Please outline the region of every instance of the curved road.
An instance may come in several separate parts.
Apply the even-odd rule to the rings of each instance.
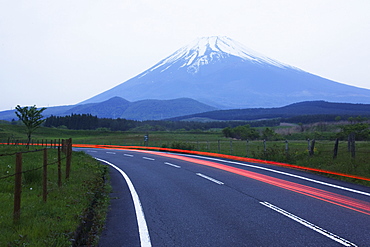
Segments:
[[[103,162],[115,167],[111,169],[111,179],[113,188],[111,210],[108,215],[106,227],[101,237],[100,246],[370,246],[370,188],[343,182],[299,171],[262,164],[251,164],[205,157],[144,151],[97,149],[85,149],[80,149]],[[132,189],[138,194],[136,204]]]

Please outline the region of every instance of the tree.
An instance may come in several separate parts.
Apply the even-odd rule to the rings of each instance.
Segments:
[[[340,127],[341,129],[341,131],[337,134],[338,138],[345,139],[351,134],[355,134],[357,140],[368,140],[368,139],[370,136],[369,124],[363,123],[355,123],[357,124],[344,125]]]
[[[27,147],[29,147],[30,142],[32,133],[46,120],[41,118],[43,118],[42,113],[46,108],[37,109],[35,105],[31,107],[22,107],[18,105],[17,105],[15,114],[18,116],[19,120],[21,120],[25,125],[27,129]]]
[[[265,140],[271,141],[278,140],[280,137],[279,136],[273,129],[266,127],[265,130],[262,131],[262,138]]]

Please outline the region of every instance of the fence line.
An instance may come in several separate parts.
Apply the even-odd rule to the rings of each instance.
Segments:
[[[56,147],[58,151],[58,156],[57,161],[48,163],[48,155],[47,148],[34,150],[30,151],[26,151],[0,155],[1,156],[16,156],[15,167],[15,173],[0,178],[0,180],[15,176],[14,183],[14,200],[13,221],[18,222],[20,218],[22,183],[22,174],[28,173],[36,170],[43,169],[42,182],[43,197],[43,201],[46,202],[47,200],[48,189],[47,186],[48,181],[47,178],[48,171],[47,167],[51,165],[58,164],[58,187],[61,187],[62,183],[61,168],[61,161],[65,159],[66,161],[66,179],[68,179],[70,174],[71,161],[72,155],[72,140],[71,138],[67,140],[63,140],[61,148],[59,139],[59,146],[56,146],[56,140],[54,140],[54,147]],[[35,152],[40,152],[43,151],[43,162],[42,166],[26,170],[22,170],[23,158],[23,154]],[[64,151],[65,157],[62,159],[60,153]],[[12,143],[8,142],[8,145],[15,145]],[[53,146],[53,141],[51,141],[51,146]],[[42,143],[43,146],[43,140]]]
[[[339,156],[348,155],[354,159],[357,154],[370,153],[370,146],[365,150],[363,142],[359,142],[359,146],[354,138],[347,141],[338,141],[338,146],[336,149],[336,140],[331,141],[315,140],[302,140],[298,141],[290,140],[271,141],[267,140],[239,140],[235,139],[223,140],[193,140],[191,141],[182,139],[181,141],[173,140],[158,140],[151,139],[150,141],[138,135],[136,138],[131,138],[114,144],[126,146],[142,146],[159,147],[181,149],[211,152],[250,157],[256,157],[263,158],[263,155],[273,152],[285,153],[285,155],[295,155],[296,152],[305,153],[309,156],[328,155],[333,159]],[[348,146],[348,153],[345,149],[345,142]]]

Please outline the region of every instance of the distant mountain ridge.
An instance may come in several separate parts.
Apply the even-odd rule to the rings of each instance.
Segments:
[[[130,102],[120,97],[114,97],[108,100],[98,103],[91,103],[68,106],[50,107],[45,110],[42,114],[46,117],[53,115],[56,116],[62,116],[74,114],[90,114],[102,118],[122,118],[134,120],[156,120],[203,112],[216,110],[216,108],[199,102],[195,100],[187,98],[183,98],[171,100],[143,100],[134,102]],[[17,118],[13,110],[9,111],[0,112],[0,119],[10,121]]]
[[[288,105],[283,107],[271,108],[255,108],[241,109],[219,110],[196,114],[172,118],[167,120],[177,121],[181,121],[201,119],[211,121],[216,120],[214,121],[222,120],[226,121],[231,120],[253,120],[279,118],[288,118],[305,115],[334,115],[341,116],[339,115],[358,116],[366,116],[370,117],[370,104],[335,103],[323,101],[308,101],[306,102],[301,102]]]
[[[234,109],[264,107],[279,107],[297,102],[319,100],[334,102],[361,103],[370,103],[370,90],[356,87],[336,82],[314,75],[292,66],[287,65],[248,49],[239,43],[227,37],[212,36],[200,38],[188,45],[183,47],[140,74],[114,87],[83,102],[84,103],[92,103],[101,102],[116,96],[124,98],[130,101],[136,101],[148,99],[166,100],[180,98],[191,98],[208,105],[222,109]]]
[[[217,109],[189,98],[184,98],[169,100],[143,100],[134,102],[130,102],[120,97],[114,97],[106,101],[99,103],[93,103],[75,106],[66,112],[68,114],[74,113],[75,114],[89,114],[98,116],[100,118],[122,118],[136,120],[156,120],[195,113],[211,111]]]
[[[43,113],[44,117],[52,116],[62,116],[74,114],[89,114],[103,118],[122,118],[134,120],[158,120],[181,121],[222,121],[255,120],[279,118],[291,118],[299,116],[326,115],[331,116],[332,120],[337,116],[361,116],[370,118],[370,104],[337,103],[322,101],[309,101],[296,103],[281,107],[269,108],[252,108],[224,110],[219,110],[190,99],[182,99],[159,101],[161,100],[146,100],[134,102],[130,102],[117,96],[107,101],[99,103],[93,103],[81,105],[51,107],[46,109]],[[5,120],[10,121],[17,118],[13,110],[0,112],[0,120]]]

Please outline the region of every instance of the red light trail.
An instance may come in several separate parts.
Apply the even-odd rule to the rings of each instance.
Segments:
[[[140,151],[147,153],[153,153],[153,154],[167,157],[207,166],[230,172],[236,174],[253,179],[285,189],[308,196],[324,201],[343,207],[365,214],[370,215],[370,203],[352,198],[323,190],[304,185],[265,175],[221,164],[209,161],[201,160],[193,158],[165,153],[161,153],[148,151]]]

